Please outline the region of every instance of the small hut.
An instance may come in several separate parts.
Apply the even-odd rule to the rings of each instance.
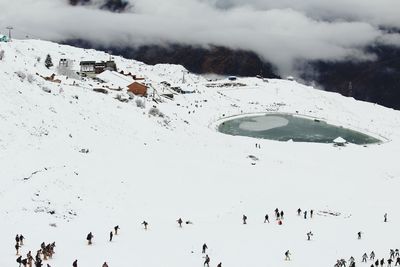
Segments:
[[[344,146],[348,143],[347,142],[344,138],[340,137],[337,137],[337,138],[333,140],[335,146]]]
[[[128,85],[128,92],[130,92],[136,95],[144,96],[148,95],[147,94],[148,87],[146,85],[136,82],[131,83],[133,84]]]

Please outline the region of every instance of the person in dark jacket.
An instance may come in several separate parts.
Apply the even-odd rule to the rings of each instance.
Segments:
[[[206,266],[207,264],[207,267],[209,267],[210,259],[208,255],[206,255],[205,260],[203,265]]]
[[[297,211],[298,216],[300,216],[301,212],[301,209],[299,207]]]
[[[109,236],[109,241],[111,242],[113,238],[113,233],[114,232],[110,231]]]
[[[208,249],[208,247],[205,242],[202,247],[202,254],[205,254],[207,249]]]
[[[269,217],[267,213],[264,218],[264,223],[268,222],[269,224]]]
[[[103,267],[109,267],[107,263],[105,261],[102,266]]]
[[[118,230],[120,229],[119,225],[117,225],[114,227],[115,235],[118,235]]]
[[[222,267],[222,263],[221,262],[216,266],[218,267]]]
[[[17,242],[15,246],[16,251],[16,255],[19,255],[19,250],[20,246],[18,242]]]
[[[243,224],[247,224],[247,216],[245,215],[242,216]]]
[[[74,267],[78,267],[77,260],[77,259],[73,262],[72,266]]]
[[[92,240],[94,236],[93,235],[91,231],[87,236],[87,238],[86,238],[88,242],[88,245],[92,245]]]
[[[144,229],[147,230],[148,222],[144,221],[143,220],[142,225],[144,225]]]

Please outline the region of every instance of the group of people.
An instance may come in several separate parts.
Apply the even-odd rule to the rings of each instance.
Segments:
[[[205,257],[205,260],[203,264],[203,266],[205,266],[209,267],[210,261],[210,257],[206,253],[206,249],[207,251],[208,247],[206,243],[204,243],[202,247],[202,254],[205,254],[207,255],[205,255],[204,259]],[[216,266],[218,267],[222,267],[222,263],[221,262]]]
[[[43,265],[43,260],[46,260],[51,259],[54,253],[55,253],[54,248],[55,250],[55,242],[47,244],[44,243],[46,242],[42,242],[40,248],[37,252],[35,258],[32,256],[32,252],[30,250],[27,254],[25,258],[22,258],[22,255],[19,255],[19,247],[23,245],[23,243],[24,237],[21,235],[17,235],[15,239],[17,243],[18,247],[16,246],[18,258],[16,260],[19,265],[19,267],[23,266],[24,267],[32,267],[34,263],[34,267],[42,267]],[[46,267],[51,267],[48,263]],[[43,255],[43,259],[42,258]]]
[[[371,267],[382,267],[387,263],[386,267],[392,267],[392,263],[395,262],[394,266],[400,266],[400,256],[399,249],[390,249],[389,257],[385,262],[385,258],[375,260],[375,253],[373,250],[369,255],[365,252],[362,256],[362,258],[361,262],[366,264],[369,260],[374,262],[372,264],[371,262]],[[336,265],[335,263],[334,267],[346,267],[347,262],[343,259],[339,259],[341,260],[337,260]],[[355,260],[353,256],[351,256],[348,261],[349,265],[347,266],[351,267],[355,267]]]

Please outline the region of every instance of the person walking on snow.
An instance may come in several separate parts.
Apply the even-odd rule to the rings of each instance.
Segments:
[[[243,224],[247,224],[247,216],[245,215],[243,215],[242,220],[243,220]]]
[[[74,267],[78,267],[77,260],[75,260],[72,265]]]
[[[93,235],[91,231],[87,236],[87,238],[86,238],[88,242],[88,245],[92,245],[92,240],[94,236]]]
[[[202,265],[206,266],[207,264],[207,267],[209,267],[210,259],[208,255],[206,255],[205,258],[204,264]]]
[[[109,241],[112,242],[113,237],[113,233],[111,230],[109,236]]]
[[[202,254],[205,254],[207,249],[209,248],[207,246],[205,242],[202,247]]]
[[[282,211],[280,211],[280,216],[283,221],[284,218],[284,212]]]
[[[362,232],[358,232],[357,235],[358,235],[358,239],[361,239],[361,236]]]
[[[119,225],[117,225],[114,227],[115,235],[118,235],[118,230],[120,229]]]
[[[24,237],[22,234],[19,236],[20,244],[20,246],[23,246],[25,244],[23,242],[25,238]]]
[[[144,222],[143,220],[142,225],[144,225],[144,229],[147,230],[148,223],[145,221]]]
[[[383,266],[385,262],[384,258],[383,257],[380,261],[380,263],[381,267],[383,267]]]
[[[387,267],[391,267],[391,263],[393,262],[393,258],[392,260],[391,258],[387,260]]]
[[[108,267],[108,265],[105,261],[102,266],[103,267]]]
[[[390,258],[393,258],[394,260],[395,256],[395,250],[394,249],[390,249]]]
[[[182,225],[183,221],[180,217],[177,221],[179,225],[180,228],[182,228]]]
[[[400,265],[400,257],[397,257],[396,261],[395,266]]]
[[[300,216],[301,212],[301,210],[302,209],[298,208],[297,213],[298,216]]]
[[[312,210],[310,210],[310,218],[313,218],[313,215],[314,211]]]
[[[20,246],[18,242],[17,242],[15,246],[16,251],[16,255],[19,255],[19,250]]]
[[[216,266],[218,267],[222,267],[222,263],[221,262]]]
[[[290,256],[291,255],[288,249],[285,253],[285,259],[286,261],[290,261],[290,259],[291,261]]]
[[[269,217],[267,213],[264,218],[264,223],[268,222],[269,224]]]
[[[313,236],[313,233],[311,231],[307,233],[307,240],[310,241],[311,240],[311,236]]]
[[[367,262],[368,257],[367,253],[364,253],[362,257],[362,262]]]
[[[374,260],[375,256],[375,254],[373,250],[370,254],[370,260]]]
[[[399,249],[395,249],[395,257],[399,257],[400,256],[399,251]]]
[[[387,213],[385,213],[384,216],[384,222],[387,222]]]

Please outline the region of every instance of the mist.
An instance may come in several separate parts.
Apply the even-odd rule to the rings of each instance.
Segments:
[[[0,0],[0,33],[6,33],[5,27],[11,25],[15,28],[14,36],[18,38],[36,38],[57,41],[75,38],[82,39],[106,46],[138,46],[148,44],[167,45],[173,43],[206,47],[210,45],[224,46],[233,49],[241,49],[253,51],[263,59],[273,64],[283,76],[294,73],[296,62],[313,60],[336,61],[349,60],[362,61],[375,59],[375,55],[366,52],[365,48],[371,45],[380,44],[400,46],[400,34],[389,30],[400,29],[400,0],[367,1],[363,0],[340,0],[336,1],[308,0],[299,1],[293,0],[170,0],[166,1],[152,0],[130,0],[130,9],[123,13],[114,13],[89,6],[69,6],[66,0],[24,0],[12,1]]]

